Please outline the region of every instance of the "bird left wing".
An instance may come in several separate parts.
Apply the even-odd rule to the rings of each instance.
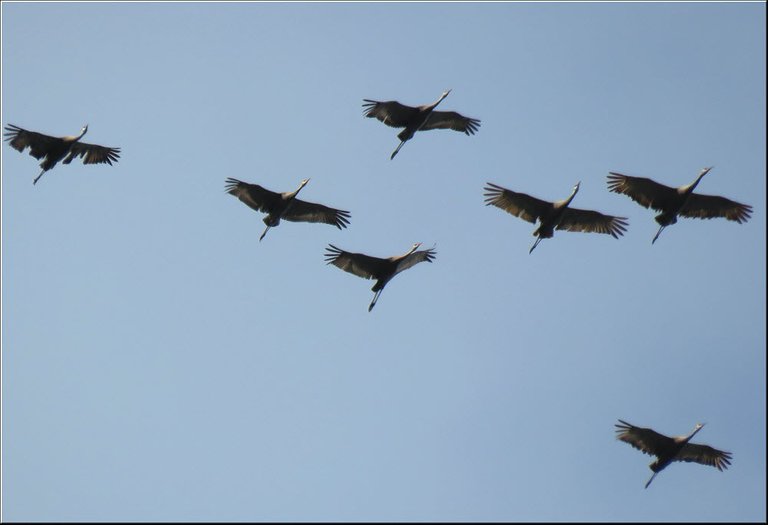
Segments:
[[[399,273],[421,262],[427,261],[431,263],[434,259],[436,254],[434,247],[429,249],[417,251],[410,254],[398,262],[396,269],[395,274]]]
[[[349,223],[350,213],[347,211],[335,209],[319,204],[303,201],[298,199],[294,199],[290,207],[284,214],[282,218],[286,220],[297,222],[318,222],[333,225],[341,229],[347,227]]]
[[[679,214],[686,217],[708,219],[721,217],[733,221],[740,223],[745,222],[751,217],[752,207],[749,205],[742,204],[720,196],[714,196],[692,193],[681,209]]]
[[[363,99],[366,104],[363,104],[365,117],[376,118],[388,126],[397,128],[407,126],[410,120],[418,114],[418,108],[407,106],[395,101],[380,102],[375,100]]]
[[[618,439],[627,443],[646,454],[653,455],[658,455],[661,451],[674,445],[674,440],[664,435],[660,434],[649,428],[643,428],[632,425],[620,419],[619,424],[615,424]]]
[[[76,157],[84,158],[83,163],[88,164],[106,163],[112,165],[112,161],[117,162],[120,156],[120,148],[105,147],[103,146],[79,142],[76,142],[71,145],[67,158],[63,160],[63,164],[70,164]]]
[[[622,193],[628,196],[633,200],[646,208],[652,208],[658,211],[662,211],[671,204],[675,202],[678,197],[677,189],[656,182],[648,178],[629,176],[614,172],[609,172],[608,179],[608,185],[609,191],[617,193]]]
[[[387,264],[386,260],[358,253],[349,252],[342,250],[331,244],[326,249],[325,257],[327,264],[332,264],[345,271],[366,279],[371,279],[378,278],[379,269]]]
[[[485,188],[486,205],[493,205],[507,212],[531,223],[535,223],[538,218],[544,215],[551,206],[551,204],[547,202],[523,193],[516,192],[488,182]]]
[[[705,465],[712,466],[721,471],[728,468],[732,457],[731,453],[718,450],[707,445],[687,443],[678,454],[675,458],[676,461],[695,462]]]
[[[437,129],[450,129],[464,133],[468,135],[472,135],[477,132],[480,125],[481,120],[462,116],[458,112],[438,111],[433,111],[428,117],[426,121],[420,129],[422,131]]]
[[[595,211],[567,207],[563,211],[560,222],[557,226],[557,230],[565,230],[575,232],[592,232],[596,233],[609,234],[616,238],[624,234],[628,225],[625,218],[606,215]]]
[[[60,139],[36,132],[26,130],[12,124],[9,124],[5,127],[4,140],[8,141],[10,146],[22,153],[28,147],[30,147],[30,155],[40,160],[47,155],[51,147],[61,143]]]
[[[247,183],[230,177],[226,179],[226,184],[225,188],[228,193],[236,197],[251,208],[257,211],[268,213],[278,204],[281,199],[281,195],[255,184]]]

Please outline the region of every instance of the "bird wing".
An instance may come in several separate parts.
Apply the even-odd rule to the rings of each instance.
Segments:
[[[609,234],[616,238],[624,234],[628,225],[625,217],[617,217],[603,214],[596,211],[573,208],[568,207],[564,209],[559,223],[556,229],[577,232],[592,232],[596,233]]]
[[[297,222],[319,222],[333,225],[338,227],[339,229],[346,228],[349,223],[350,212],[332,208],[319,204],[307,202],[298,199],[294,199],[288,210],[283,214],[282,218],[286,220]]]
[[[732,458],[731,453],[718,450],[707,445],[687,443],[680,451],[674,459],[677,461],[694,462],[714,467],[721,471],[728,468]]]
[[[406,127],[408,124],[419,112],[418,108],[407,106],[395,101],[391,101],[381,102],[367,99],[363,99],[366,104],[363,104],[364,110],[364,116],[372,118],[376,118],[389,126],[397,128]]]
[[[25,148],[30,147],[30,155],[38,159],[45,157],[48,153],[51,147],[61,144],[61,139],[36,132],[26,130],[12,124],[8,124],[5,128],[5,140],[9,142],[10,146],[22,153]]]
[[[551,208],[552,204],[523,193],[516,192],[488,182],[485,188],[486,205],[493,205],[507,212],[531,223],[535,223],[537,219],[545,214]]]
[[[281,201],[281,194],[266,189],[256,184],[251,184],[232,178],[227,178],[225,188],[228,193],[235,196],[244,203],[254,210],[269,213]]]
[[[325,259],[327,264],[332,264],[345,271],[367,279],[377,279],[382,269],[388,265],[388,260],[357,253],[347,252],[330,244],[326,249]]]
[[[686,217],[708,219],[722,217],[740,223],[747,221],[750,217],[752,212],[752,207],[748,205],[742,204],[720,196],[714,196],[691,193],[686,202],[680,210],[679,214]]]
[[[477,132],[481,121],[477,119],[465,117],[456,112],[448,111],[432,111],[429,115],[426,121],[420,129],[422,131],[437,129],[450,129],[462,132],[468,135],[472,135]]]
[[[652,208],[659,211],[663,211],[670,202],[674,202],[678,195],[676,188],[672,188],[658,183],[648,178],[636,177],[629,176],[613,172],[609,172],[608,179],[608,186],[610,191],[617,193],[623,193],[646,208]]]
[[[674,440],[671,438],[658,433],[648,428],[643,428],[634,426],[622,420],[619,420],[620,424],[616,424],[617,439],[625,442],[647,454],[652,455],[657,455],[663,450],[674,445]]]
[[[80,142],[73,142],[70,148],[67,158],[63,160],[63,164],[68,164],[77,157],[84,158],[83,163],[88,164],[106,163],[111,165],[119,159],[120,148],[114,148]]]
[[[396,269],[393,275],[401,272],[421,262],[426,261],[431,263],[434,259],[436,254],[434,247],[426,250],[416,251],[399,260],[397,264]]]

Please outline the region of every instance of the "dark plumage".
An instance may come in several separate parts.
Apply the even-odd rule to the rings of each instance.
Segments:
[[[554,229],[581,232],[588,232],[608,234],[616,238],[624,233],[628,225],[625,218],[606,215],[595,211],[578,209],[569,207],[570,203],[579,189],[580,183],[576,184],[569,198],[554,203],[541,200],[526,194],[513,191],[488,182],[485,188],[486,205],[493,205],[515,216],[532,223],[539,221],[539,226],[532,234],[538,237],[534,244],[529,250],[530,254],[542,239],[554,237]]]
[[[662,212],[654,218],[661,225],[652,241],[653,245],[665,227],[676,223],[678,215],[685,217],[708,219],[720,217],[740,223],[747,221],[750,217],[752,210],[751,206],[743,204],[718,196],[703,195],[692,192],[701,180],[713,167],[709,167],[701,170],[696,179],[690,184],[676,188],[669,187],[647,178],[629,176],[614,172],[609,172],[608,179],[609,190],[616,193],[623,193],[646,208],[650,208]]]
[[[324,223],[333,225],[340,229],[346,228],[349,223],[350,212],[329,207],[319,204],[307,202],[297,199],[296,196],[303,187],[308,183],[309,179],[302,180],[298,189],[292,192],[277,193],[266,189],[261,186],[244,182],[229,177],[226,181],[226,189],[229,194],[233,195],[253,209],[268,214],[263,220],[267,226],[259,240],[263,239],[270,227],[278,226],[281,219],[296,222],[307,222]]]
[[[435,107],[449,94],[451,89],[442,94],[438,100],[431,104],[414,107],[403,105],[396,101],[381,102],[364,98],[365,117],[376,118],[389,126],[397,128],[406,128],[397,135],[401,142],[391,155],[392,160],[405,142],[411,139],[417,131],[423,131],[435,129],[450,129],[462,132],[468,135],[474,134],[480,126],[480,120],[463,116],[456,112],[434,111]]]
[[[326,263],[334,265],[345,271],[364,278],[377,280],[371,290],[375,292],[373,299],[368,308],[369,313],[375,305],[381,292],[389,281],[397,274],[423,261],[432,262],[435,257],[434,247],[427,250],[416,251],[422,243],[415,243],[408,252],[402,255],[385,258],[379,258],[357,253],[347,252],[332,245],[326,248]]]
[[[647,488],[656,475],[673,461],[695,462],[714,467],[721,471],[727,468],[732,458],[731,453],[718,450],[706,445],[689,443],[690,439],[705,425],[698,423],[689,435],[672,438],[658,433],[651,429],[634,426],[620,419],[617,425],[617,439],[625,442],[647,454],[658,457],[648,466],[654,473],[644,487]]]
[[[77,157],[83,158],[83,164],[113,163],[118,161],[120,148],[115,148],[79,142],[88,130],[88,125],[84,126],[78,136],[53,137],[40,133],[26,130],[17,126],[10,124],[5,127],[5,140],[9,142],[11,147],[21,152],[30,147],[30,155],[38,159],[43,159],[40,165],[42,169],[41,173],[32,181],[34,185],[45,172],[53,168],[57,163],[63,159],[63,164],[68,164]]]

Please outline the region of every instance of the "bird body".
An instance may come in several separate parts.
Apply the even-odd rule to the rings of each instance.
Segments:
[[[10,124],[5,127],[5,140],[16,150],[22,152],[28,147],[30,148],[30,155],[38,159],[43,159],[40,165],[42,172],[33,180],[34,185],[45,172],[51,169],[60,161],[64,164],[70,164],[75,157],[84,158],[83,163],[88,164],[104,163],[111,164],[119,158],[120,148],[114,148],[80,142],[80,140],[88,130],[88,124],[83,127],[79,135],[73,136],[54,137],[40,133],[26,130],[17,126]]]
[[[401,142],[393,152],[390,158],[394,158],[406,141],[410,140],[417,131],[425,131],[435,129],[451,129],[463,132],[468,135],[474,134],[480,126],[480,120],[465,117],[455,112],[434,111],[436,107],[452,90],[447,90],[434,103],[415,107],[407,106],[395,101],[382,102],[368,99],[364,99],[364,113],[366,117],[377,119],[389,126],[397,128],[401,127],[405,128],[397,135]]]
[[[279,193],[270,191],[256,184],[251,184],[229,177],[226,181],[226,189],[228,193],[235,196],[254,210],[267,213],[262,221],[267,225],[259,240],[263,239],[269,229],[280,224],[281,219],[297,222],[319,222],[333,225],[340,229],[346,228],[349,223],[350,212],[328,207],[323,205],[304,201],[296,198],[297,195],[310,179],[303,179],[296,191]]]
[[[660,212],[655,218],[660,227],[653,239],[653,245],[663,230],[668,226],[676,223],[678,216],[707,219],[719,217],[740,223],[747,221],[751,217],[752,207],[722,197],[698,194],[693,191],[702,179],[713,167],[709,167],[701,170],[698,176],[692,183],[676,188],[672,188],[656,182],[648,178],[634,177],[615,172],[609,172],[608,179],[609,190],[616,193],[623,193],[646,208],[651,208]]]
[[[553,237],[555,229],[564,230],[610,234],[615,238],[623,234],[627,227],[626,218],[610,216],[591,210],[584,210],[568,207],[580,188],[580,182],[575,185],[570,196],[566,199],[554,202],[544,201],[526,194],[513,191],[488,182],[485,188],[486,205],[493,205],[515,216],[532,223],[539,222],[539,226],[532,234],[538,238],[528,252],[531,253],[542,239]]]
[[[416,251],[422,243],[415,243],[408,252],[402,255],[385,258],[380,258],[358,253],[347,252],[329,244],[325,255],[327,264],[332,264],[349,273],[368,279],[377,279],[371,290],[375,293],[372,301],[368,307],[369,313],[375,305],[381,292],[389,281],[397,274],[423,261],[432,262],[435,256],[434,247],[427,250]]]
[[[637,427],[619,419],[619,424],[616,424],[617,439],[625,442],[647,454],[656,456],[656,459],[648,466],[654,473],[645,485],[646,489],[650,484],[656,475],[674,461],[695,462],[706,465],[713,466],[721,471],[730,465],[731,453],[718,450],[706,445],[688,443],[705,424],[697,423],[693,431],[686,436],[670,437],[658,433],[648,428]]]

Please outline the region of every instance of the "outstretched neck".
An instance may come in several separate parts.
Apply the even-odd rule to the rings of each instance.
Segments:
[[[578,193],[580,186],[580,182],[574,186],[571,194],[567,199],[565,202],[564,207],[567,207],[574,198],[577,193]]]
[[[686,189],[686,193],[691,193],[699,183],[704,176],[713,168],[711,167],[707,168],[704,168],[697,177]]]

